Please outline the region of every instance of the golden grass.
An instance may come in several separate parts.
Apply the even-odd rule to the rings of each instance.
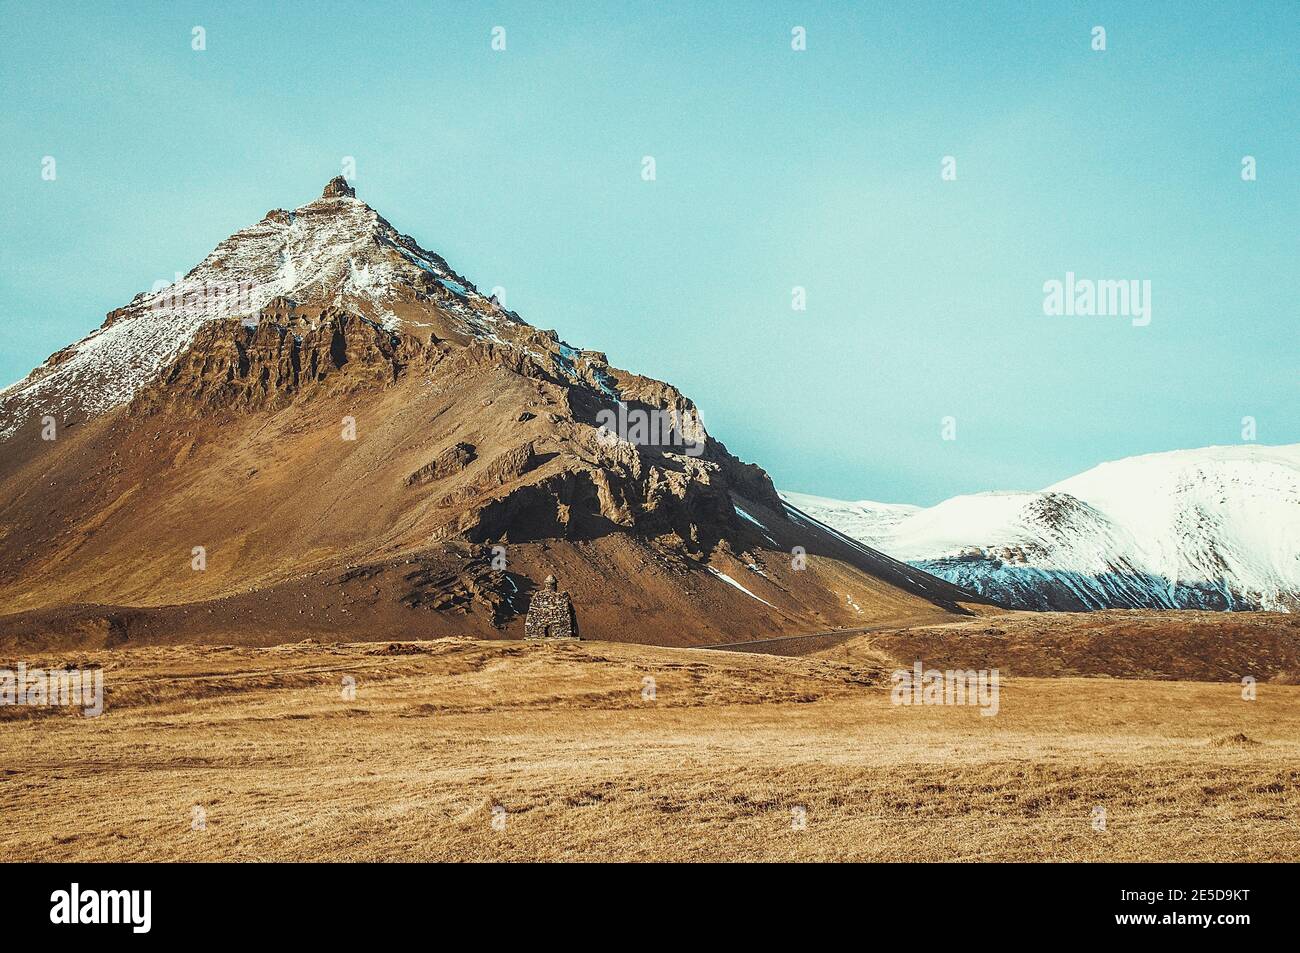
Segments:
[[[850,663],[602,643],[541,645],[452,639],[410,644],[398,655],[374,645],[290,645],[266,649],[183,646],[58,656],[105,665],[110,708],[99,720],[7,708],[0,729],[0,860],[841,860],[1284,860],[1300,856],[1300,687],[1261,685],[1257,701],[1244,701],[1236,683],[1019,678],[1003,681],[999,716],[982,718],[977,708],[912,708],[891,706],[878,660],[864,654]],[[206,810],[206,830],[192,830],[192,806]],[[356,699],[341,697],[344,675],[357,679]],[[1106,831],[1092,829],[1095,806],[1106,808]],[[806,809],[806,829],[794,830],[792,810]],[[504,830],[493,827],[493,805],[505,807]],[[655,679],[655,700],[642,699],[646,676]]]

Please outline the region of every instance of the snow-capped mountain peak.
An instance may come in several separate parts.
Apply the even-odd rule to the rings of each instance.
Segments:
[[[1300,607],[1300,445],[1278,446],[1241,445],[1149,454],[1103,464],[1037,492],[991,492],[954,497],[931,507],[910,509],[863,502],[850,504],[796,494],[783,494],[793,504],[872,547],[990,597],[1023,608],[1180,607],[1234,609],[1295,609]]]
[[[504,343],[518,335],[509,330],[524,324],[451,268],[444,259],[399,232],[361,199],[341,175],[328,183],[319,198],[293,210],[273,209],[260,221],[229,236],[180,280],[136,295],[130,303],[109,313],[103,325],[79,342],[55,354],[24,379],[0,392],[0,440],[9,436],[26,421],[50,414],[63,424],[99,414],[126,402],[180,353],[203,325],[216,319],[249,318],[278,298],[302,305],[343,307],[390,330],[403,325],[409,330]],[[431,312],[439,319],[435,325],[427,321]]]

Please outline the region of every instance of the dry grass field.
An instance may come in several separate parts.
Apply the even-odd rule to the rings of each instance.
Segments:
[[[0,860],[1016,860],[1293,860],[1300,855],[1300,686],[1261,684],[1257,701],[1243,701],[1238,683],[1016,677],[1003,681],[998,716],[983,718],[975,707],[905,707],[890,705],[886,657],[859,650],[850,661],[598,643],[535,644],[446,639],[402,644],[298,644],[267,648],[170,646],[27,658],[27,664],[103,664],[109,708],[95,720],[46,709],[4,708],[0,736]],[[1094,830],[1093,808],[1106,808],[1105,831]],[[344,698],[344,676],[355,679],[355,698]]]

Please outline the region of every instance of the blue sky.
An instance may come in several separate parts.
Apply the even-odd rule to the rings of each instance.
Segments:
[[[100,323],[108,310],[197,263],[222,238],[276,208],[306,203],[353,155],[358,195],[480,286],[507,288],[509,307],[574,344],[606,351],[614,364],[671,381],[699,403],[706,426],[737,455],[764,465],[782,488],[833,496],[928,503],[962,491],[1039,488],[1104,460],[1150,451],[1240,442],[1242,417],[1256,417],[1260,443],[1300,442],[1296,316],[1300,22],[1291,3],[1215,4],[685,3],[569,4],[562,15],[536,3],[287,5],[189,3],[86,5],[74,14],[4,0],[0,53],[0,152],[9,180],[0,233],[0,384],[8,384]],[[1152,281],[1152,323],[1139,329],[1126,318],[1043,315],[1044,281],[1078,276]],[[1242,156],[1256,157],[1258,180],[1241,181]],[[807,28],[807,51],[790,49],[794,25]],[[940,180],[943,156],[956,157],[957,180]],[[791,310],[792,287],[807,288],[807,310]],[[1089,48],[1094,25],[1107,29],[1105,52]],[[506,52],[491,50],[491,29],[506,27]],[[655,156],[657,180],[642,181],[642,156]],[[943,417],[956,417],[956,441],[940,439]],[[193,26],[205,28],[207,50],[191,50]],[[57,179],[41,179],[45,155],[56,157]]]

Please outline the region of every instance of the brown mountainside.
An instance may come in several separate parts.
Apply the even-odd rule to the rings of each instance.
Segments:
[[[80,645],[197,639],[265,643],[303,638],[379,639],[444,635],[519,636],[530,593],[551,573],[571,592],[586,638],[692,645],[893,622],[939,622],[976,609],[976,597],[844,538],[781,504],[765,471],[739,461],[702,429],[693,404],[671,385],[630,374],[525,323],[391,226],[336,179],[320,199],[292,212],[279,210],[227,240],[178,284],[110,313],[106,325],[0,394],[0,571],[0,641],[37,645]],[[657,432],[601,428],[618,414],[673,422]]]

